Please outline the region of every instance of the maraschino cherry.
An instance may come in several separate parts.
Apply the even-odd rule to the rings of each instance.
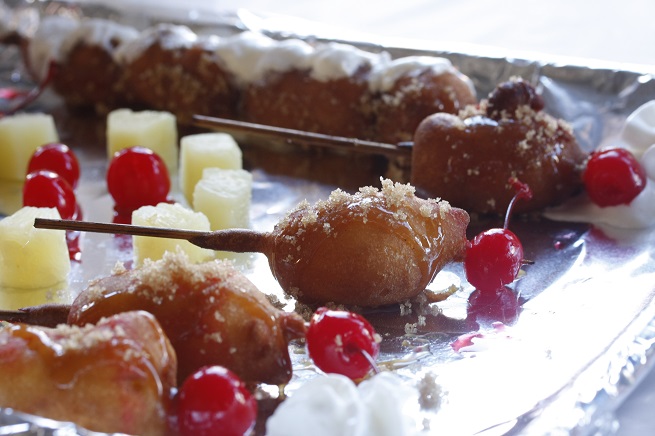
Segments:
[[[203,367],[187,378],[180,388],[177,406],[178,425],[180,434],[184,436],[202,436],[207,435],[242,436],[249,433],[254,427],[257,416],[257,403],[255,399],[246,388],[243,382],[232,371],[220,366]]]
[[[331,310],[323,307],[316,310],[310,321],[306,334],[307,347],[309,355],[319,369],[327,373],[335,373],[343,375],[355,380],[365,377],[372,369],[376,371],[375,360],[379,353],[379,337],[369,322],[360,315],[348,311]]]
[[[39,170],[27,175],[23,188],[23,206],[42,207],[48,207],[57,209],[62,219],[78,219],[80,211],[73,188],[63,177],[51,171],[43,170]]]
[[[587,192],[591,200],[599,206],[604,207],[630,204],[635,197],[645,189],[647,177],[645,170],[630,151],[620,148],[597,150],[591,154],[583,175],[583,181]]]
[[[523,262],[523,247],[518,237],[508,229],[509,220],[514,204],[520,199],[530,199],[532,195],[530,187],[513,177],[510,182],[516,193],[508,207],[503,228],[492,228],[479,234],[467,244],[464,266],[467,279],[476,289],[482,292],[496,292],[515,280]]]
[[[60,143],[50,143],[38,147],[32,155],[28,165],[28,173],[32,173],[39,170],[48,170],[53,172],[64,178],[75,190],[80,177],[80,166],[77,157],[67,145]]]
[[[135,146],[123,149],[116,154],[110,163],[107,174],[107,182],[108,190],[115,202],[115,208],[118,214],[129,215],[133,211],[143,206],[154,205],[167,201],[171,183],[166,165],[159,155],[147,148],[139,146]]]

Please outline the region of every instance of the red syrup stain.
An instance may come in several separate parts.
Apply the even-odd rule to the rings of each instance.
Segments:
[[[24,91],[9,87],[0,89],[0,98],[11,101],[18,100],[18,103],[6,110],[0,112],[0,118],[14,114],[24,109],[37,99],[51,82],[58,71],[58,65],[54,61],[49,64],[48,71],[44,79],[35,87],[28,91]]]
[[[70,260],[72,261],[81,262],[81,254],[80,239],[81,233],[78,231],[66,231],[66,238],[69,254]]]
[[[456,340],[451,343],[451,346],[455,352],[459,353],[464,352],[467,347],[471,347],[475,345],[475,339],[482,339],[486,338],[497,337],[502,334],[507,338],[511,338],[506,333],[506,325],[500,322],[496,322],[491,325],[491,329],[484,333],[479,331],[467,333],[459,336]]]
[[[80,242],[81,232],[73,230],[66,230],[66,239],[69,255],[71,261],[81,262],[81,246]],[[83,213],[79,203],[76,203],[75,212],[72,219],[77,220],[83,220]]]
[[[5,88],[0,88],[0,99],[7,100],[15,100],[15,99],[24,97],[29,92],[10,87],[3,87]]]
[[[521,306],[520,300],[513,290],[508,287],[504,287],[499,290],[494,292],[482,292],[477,290],[471,293],[469,297],[467,311],[467,321],[474,325],[483,326],[493,325],[495,323],[500,322],[507,325],[513,324],[519,317]]]

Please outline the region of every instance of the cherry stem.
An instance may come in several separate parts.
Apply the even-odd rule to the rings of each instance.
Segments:
[[[507,209],[505,218],[504,223],[504,229],[508,229],[509,223],[510,218],[515,204],[518,200],[523,199],[530,200],[533,196],[532,192],[530,188],[527,184],[522,182],[516,177],[511,177],[508,181],[509,185],[515,190],[515,194],[509,204]]]
[[[379,374],[380,370],[372,356],[365,350],[363,349],[358,349],[358,350],[370,364],[374,374]]]
[[[12,108],[4,112],[0,112],[0,118],[5,116],[12,115],[29,105],[40,96],[52,80],[58,69],[56,62],[51,61],[48,68],[48,71],[44,79],[35,87],[28,92],[24,94],[24,98]]]

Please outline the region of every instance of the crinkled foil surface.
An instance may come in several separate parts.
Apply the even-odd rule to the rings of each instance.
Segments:
[[[503,322],[503,329],[470,312],[468,300],[472,290],[462,279],[462,265],[453,265],[439,274],[430,288],[440,290],[455,285],[459,289],[443,302],[432,304],[424,320],[409,305],[369,314],[383,339],[380,361],[389,365],[409,384],[415,386],[426,375],[433,375],[439,387],[439,405],[415,417],[426,433],[498,435],[611,434],[617,426],[612,412],[653,363],[655,335],[655,230],[629,231],[535,218],[513,221],[513,229],[523,241],[527,258],[536,262],[524,268],[526,274],[511,287],[520,304],[519,312],[501,302],[492,302],[487,309],[497,314],[495,320]],[[108,7],[81,3],[4,1],[0,3],[0,21],[28,33],[34,30],[43,14],[108,17],[143,28],[159,20],[186,24],[199,32],[227,34],[247,29],[260,30],[277,37],[299,36],[304,38],[348,41],[369,50],[387,50],[394,56],[425,54],[445,56],[473,80],[482,98],[498,83],[516,74],[535,83],[544,97],[549,112],[570,122],[582,146],[589,150],[616,141],[625,118],[637,107],[655,97],[654,70],[647,67],[622,67],[568,59],[539,60],[486,53],[471,53],[415,41],[365,40],[327,31],[319,35],[299,20],[264,17],[243,11],[227,14],[200,14],[195,11],[177,11],[119,12]],[[376,184],[385,171],[378,158],[320,154],[308,150],[273,152],[260,146],[250,147],[243,141],[245,164],[254,174],[252,224],[255,229],[270,230],[285,212],[302,200],[314,201],[325,198],[337,186],[352,191],[363,184]],[[94,123],[66,113],[55,100],[44,99],[38,103],[56,116],[63,141],[73,145],[84,166],[78,193],[87,221],[110,221],[113,208],[104,183],[106,164],[101,121]],[[82,234],[82,259],[74,268],[68,291],[48,291],[52,300],[69,301],[89,280],[109,273],[117,261],[130,262],[131,254],[123,239],[105,235]],[[57,435],[92,434],[74,426],[4,410],[0,412],[0,435]],[[236,256],[236,263],[264,293],[275,294],[291,311],[295,303],[286,298],[273,278],[263,255]],[[24,78],[17,53],[4,46],[0,52],[2,85],[20,85]],[[300,384],[317,375],[299,344],[292,346],[295,376],[285,390],[291,395]],[[473,346],[457,354],[450,345],[459,335],[478,330],[482,335]],[[16,206],[16,186],[0,185],[0,206],[5,212]],[[24,306],[40,296],[2,294],[4,306]],[[481,222],[471,225],[471,235],[495,223]],[[263,387],[261,391],[274,396],[278,387]]]

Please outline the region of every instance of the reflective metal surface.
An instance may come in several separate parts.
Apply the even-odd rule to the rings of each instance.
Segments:
[[[577,223],[554,222],[538,216],[513,220],[512,229],[523,241],[527,257],[535,263],[524,267],[525,274],[497,299],[484,302],[464,280],[461,265],[452,265],[440,274],[429,288],[438,291],[454,286],[458,289],[444,301],[430,304],[422,299],[366,314],[383,338],[381,364],[395,371],[412,387],[428,374],[434,376],[440,392],[439,407],[423,411],[415,418],[426,433],[504,435],[612,434],[616,427],[613,410],[653,363],[655,336],[655,287],[654,230],[628,231]],[[580,142],[587,151],[616,141],[625,118],[637,107],[655,97],[655,82],[652,72],[503,58],[477,53],[435,52],[424,46],[404,47],[373,41],[350,41],[371,50],[388,50],[393,55],[428,54],[445,56],[473,80],[482,98],[498,83],[516,75],[534,82],[545,99],[547,111],[571,123]],[[377,156],[357,157],[311,151],[268,150],[264,144],[243,144],[245,165],[254,175],[252,222],[256,229],[268,230],[300,201],[324,199],[335,186],[350,190],[367,183],[375,184],[387,169]],[[101,134],[102,120],[75,117],[47,99],[43,104],[54,113],[63,131],[62,140],[72,143],[83,162],[83,178],[77,191],[87,220],[110,221],[113,207],[104,185],[105,155]],[[61,295],[62,300],[73,298],[92,279],[109,273],[116,261],[130,262],[131,254],[122,237],[82,234],[82,261],[74,268],[69,292]],[[278,19],[274,29],[267,29],[267,20],[244,11],[239,16],[205,17],[201,23],[181,16],[178,20],[203,32],[228,33],[252,27],[280,37],[293,35],[293,20],[283,33]],[[69,424],[59,424],[6,411],[0,415],[0,434],[90,434]],[[235,262],[264,293],[275,294],[292,311],[295,302],[287,299],[271,275],[265,257],[257,255],[236,256]],[[300,345],[294,345],[295,377],[285,390],[289,395],[304,382],[318,375]],[[64,6],[84,14],[108,15],[144,26],[150,23],[146,16],[125,16],[103,9],[79,9],[71,4]],[[3,83],[19,80],[20,65],[3,62]],[[0,186],[3,208],[8,211],[15,203],[11,185]],[[451,343],[466,333],[476,333],[469,346],[455,352]],[[471,225],[470,236],[498,222],[476,221]],[[6,2],[16,10],[18,3],[44,11],[43,2],[34,6],[20,2]],[[262,386],[261,393],[275,397],[277,388]],[[15,62],[8,48],[0,55]],[[299,34],[300,37],[321,39],[322,35]]]

